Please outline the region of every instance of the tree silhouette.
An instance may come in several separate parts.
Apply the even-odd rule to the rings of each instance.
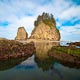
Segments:
[[[48,15],[50,14],[48,13],[43,12],[41,16],[40,14],[37,19],[34,23],[35,26],[37,26],[42,22],[51,27],[52,26],[54,25],[52,24],[56,25],[55,19],[54,19],[52,14]]]

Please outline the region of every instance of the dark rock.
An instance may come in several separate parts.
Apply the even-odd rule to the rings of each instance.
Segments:
[[[15,58],[19,57],[32,55],[35,50],[34,43],[28,43],[24,45],[22,43],[12,40],[3,40],[1,41],[0,42],[0,60],[4,59]]]

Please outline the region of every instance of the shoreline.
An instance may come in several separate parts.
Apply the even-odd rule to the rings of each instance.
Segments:
[[[14,40],[22,43],[23,43],[23,44],[32,42],[37,43],[47,42],[45,43],[49,42],[65,42],[70,43],[70,41],[55,41],[47,40],[35,39],[28,39],[26,40]]]

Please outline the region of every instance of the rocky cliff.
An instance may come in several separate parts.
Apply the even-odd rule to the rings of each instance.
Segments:
[[[26,40],[28,37],[28,35],[24,27],[19,27],[18,30],[17,35],[15,39],[18,40]]]
[[[60,40],[60,35],[59,31],[56,27],[56,23],[54,19],[52,14],[50,15],[47,13],[43,13],[43,14],[38,16],[37,20],[34,22],[34,26],[35,26],[31,34],[30,39],[36,39],[49,40],[57,41]]]

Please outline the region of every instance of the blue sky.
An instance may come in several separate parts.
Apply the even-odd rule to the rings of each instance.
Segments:
[[[51,13],[53,14],[56,21],[56,25],[59,30],[60,30],[61,36],[61,40],[66,41],[80,41],[80,0],[0,0],[0,37],[2,37],[10,39],[14,39],[16,35],[18,27],[23,26],[24,26],[29,35],[30,36],[32,29],[33,31],[34,25],[34,21],[36,20],[37,16],[43,14],[41,13],[46,12],[51,14]]]

